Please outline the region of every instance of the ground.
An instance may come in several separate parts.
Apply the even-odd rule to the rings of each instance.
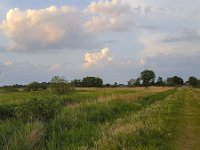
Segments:
[[[200,94],[200,90],[188,89],[182,92],[182,96],[183,106],[179,115],[180,115],[180,122],[178,128],[179,132],[176,139],[177,139],[175,144],[176,144],[177,149],[186,150],[199,150],[200,146],[200,100],[199,98]]]
[[[198,150],[200,146],[200,90],[187,87],[172,88],[174,87],[154,87],[144,88],[140,88],[77,88],[75,92],[70,94],[57,96],[47,91],[29,92],[0,92],[0,101],[0,149],[16,150],[37,149],[59,150],[74,149],[112,149],[155,150]],[[58,105],[47,105],[55,97],[63,108],[59,112],[47,119],[43,120],[43,115],[48,115],[49,110],[55,110],[53,106]],[[18,110],[23,107],[28,107],[23,115],[29,114],[27,118],[19,117]],[[35,114],[39,114],[40,118]]]

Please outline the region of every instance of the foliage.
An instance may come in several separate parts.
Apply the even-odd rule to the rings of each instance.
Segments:
[[[102,87],[103,85],[103,80],[101,78],[95,77],[87,77],[83,78],[82,82],[82,86],[85,87]]]
[[[164,81],[163,81],[162,77],[158,77],[158,79],[156,83],[157,86],[163,86],[164,85]]]
[[[46,90],[48,88],[49,84],[49,83],[44,82],[40,83],[36,82],[33,82],[29,84],[25,87],[25,91],[33,91]]]
[[[136,78],[138,79],[130,79],[128,82],[128,86],[131,87],[133,86],[134,87],[140,86],[141,85],[140,80],[140,78]]]
[[[77,92],[70,95],[54,96],[46,91],[26,92],[25,101],[25,102],[18,104],[17,113],[18,114],[20,108],[27,106],[26,111],[23,111],[23,115],[18,115],[19,118],[7,118],[7,120],[1,120],[0,127],[0,149],[44,149],[42,150],[51,149],[121,149],[135,149],[142,150],[153,149],[151,150],[161,149],[165,150],[174,148],[174,136],[180,127],[177,123],[180,119],[180,116],[185,119],[186,117],[182,115],[187,115],[183,109],[179,110],[185,102],[193,100],[194,104],[199,112],[197,101],[198,96],[193,94],[195,90],[197,95],[199,93],[198,89],[186,88],[186,91],[182,88],[172,89],[173,88],[153,87],[148,89],[142,88],[78,88]],[[49,103],[49,99],[57,100],[62,109],[55,114],[54,116],[47,119],[42,117],[47,115],[43,109],[44,102],[35,102],[33,108],[29,107],[28,103],[33,99],[27,101],[28,94],[38,100],[45,101],[45,105]],[[19,97],[16,101],[25,99],[19,95],[25,92],[10,93]],[[6,94],[8,97],[8,93],[2,93],[0,100],[2,104]],[[63,107],[63,99],[70,103]],[[185,126],[188,126],[184,122],[180,122]],[[8,98],[12,101],[15,97]],[[37,113],[44,114],[39,116]],[[49,104],[48,108],[53,104]],[[72,103],[76,100],[77,103]],[[35,103],[40,103],[37,106]]]
[[[66,79],[65,81],[64,77],[55,76],[53,77],[52,78],[50,82],[53,83],[66,83]]]
[[[55,82],[56,83],[51,83],[50,88],[54,93],[58,95],[62,95],[71,93],[75,90],[73,85],[69,83],[65,83],[63,82],[59,83]]]
[[[173,76],[175,77],[167,78],[166,84],[169,86],[180,86],[184,84],[184,83],[183,79],[177,76]]]
[[[7,122],[6,121],[3,125],[2,123],[2,129],[0,126],[0,149],[19,150],[37,150],[41,149],[42,145],[44,145],[45,133],[45,127],[43,123],[41,122],[36,121],[34,122],[30,122],[24,123],[20,121],[12,120],[11,123]],[[2,136],[6,133],[7,133],[7,137]],[[4,147],[1,145],[5,145]]]
[[[29,120],[37,120],[48,121],[54,118],[61,110],[62,106],[60,101],[57,97],[53,97],[46,99],[45,99],[41,97],[35,97],[25,103],[18,106],[16,110],[17,116],[19,118],[26,121]]]
[[[145,86],[149,86],[153,84],[155,80],[155,73],[151,70],[145,70],[142,72],[141,73],[140,77],[143,82],[142,84]]]
[[[82,87],[82,81],[80,79],[76,79],[72,81],[71,80],[71,84],[76,87]]]
[[[101,137],[96,141],[95,146],[96,149],[129,149],[146,150],[150,150],[163,149],[161,150],[173,149],[172,142],[172,136],[175,132],[174,131],[176,127],[178,114],[179,110],[177,112],[177,106],[182,106],[178,103],[182,100],[180,98],[179,100],[175,94],[173,97],[169,97],[160,101],[156,101],[147,107],[136,112],[132,113],[122,118],[117,119],[115,122],[110,125],[107,125],[103,132]]]
[[[3,106],[0,106],[0,120],[3,120],[12,118],[16,116],[15,113],[15,105],[7,105]]]
[[[191,78],[190,76],[187,82],[187,83],[193,87],[197,87],[198,85],[198,79],[195,77],[191,76]]]

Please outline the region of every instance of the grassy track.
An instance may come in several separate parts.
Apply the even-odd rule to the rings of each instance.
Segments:
[[[180,116],[180,121],[178,125],[178,131],[177,137],[175,141],[176,149],[185,150],[199,150],[200,148],[200,101],[199,97],[200,95],[200,91],[198,90],[190,89],[186,89],[182,91],[182,96],[183,106],[181,110],[182,110]]]
[[[199,150],[200,144],[200,101],[199,97],[200,95],[200,91],[192,89],[182,88],[176,93],[168,97],[162,101],[157,101],[144,109],[142,109],[136,113],[132,113],[122,118],[117,119],[112,125],[109,124],[105,126],[102,126],[103,131],[100,139],[96,141],[95,149],[122,149],[145,150]]]
[[[178,92],[176,93],[170,93],[174,95],[167,95],[161,99],[156,98],[156,100],[152,103],[145,103],[145,105],[148,104],[148,107],[144,107],[140,110],[136,112],[130,113],[122,118],[118,118],[113,124],[107,124],[102,126],[102,136],[96,142],[95,147],[90,149],[108,149],[112,150],[119,149],[147,150],[164,150],[173,149],[173,145],[171,144],[173,137],[171,136],[175,134],[174,128],[175,124],[176,116],[173,114],[177,112],[177,107],[181,106],[180,105],[180,101],[177,97],[181,94]]]

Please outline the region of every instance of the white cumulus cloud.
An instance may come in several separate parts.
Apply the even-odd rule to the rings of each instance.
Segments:
[[[122,1],[120,0],[116,0],[106,1],[108,0],[102,1],[102,0],[97,2],[93,2],[87,7],[86,11],[92,14],[95,14],[95,16],[93,16],[91,20],[88,21],[85,25],[86,29],[91,32],[110,31],[125,31],[129,30],[133,27],[134,21],[134,14],[131,9],[131,6],[127,3],[122,3]]]
[[[109,54],[109,50],[108,48],[105,48],[101,49],[101,51],[97,53],[86,53],[84,59],[84,67],[88,68],[89,67],[93,65],[98,65],[96,64],[100,65],[98,64],[110,63],[113,59],[111,55]]]
[[[106,69],[110,68],[115,69],[123,67],[133,67],[135,64],[133,60],[129,59],[125,59],[120,57],[114,56],[111,53],[109,49],[110,48],[104,48],[99,51],[100,52],[92,53],[86,53],[84,57],[84,62],[83,67],[86,69],[92,69],[96,68],[101,69]]]
[[[125,3],[121,0],[101,0],[96,2],[92,2],[84,9],[78,9],[73,7],[65,6],[59,7],[55,6],[51,6],[47,8],[41,9],[30,9],[22,10],[17,8],[11,9],[7,12],[5,19],[0,23],[0,29],[4,34],[8,41],[7,50],[18,52],[34,52],[48,50],[61,50],[88,49],[95,48],[97,45],[102,44],[102,41],[98,41],[98,37],[101,37],[102,30],[106,34],[109,32],[125,32],[129,31],[133,28],[134,24],[135,14],[130,4]]]
[[[83,27],[84,17],[83,13],[79,10],[75,8],[71,7],[64,6],[59,8],[55,6],[50,7],[45,9],[37,9],[39,10],[33,9],[24,10],[16,9],[10,9],[7,13],[6,19],[1,23],[1,28],[4,32],[6,36],[10,39],[11,43],[10,50],[17,51],[33,51],[49,49],[69,48],[72,49],[85,47],[89,42],[90,35],[84,31]]]

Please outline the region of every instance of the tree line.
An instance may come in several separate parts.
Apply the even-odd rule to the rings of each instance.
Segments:
[[[200,88],[200,80],[197,78],[193,76],[189,77],[187,81],[185,83],[184,80],[180,77],[176,76],[168,77],[165,81],[162,77],[158,77],[156,80],[156,75],[154,71],[152,70],[145,70],[140,73],[139,77],[134,79],[134,78],[127,81],[127,85],[119,84],[116,82],[113,84],[103,84],[103,80],[101,78],[97,77],[85,77],[82,79],[75,79],[71,81],[68,81],[63,78],[65,77],[56,76],[52,77],[52,79],[48,82],[40,82],[42,83],[37,82],[33,82],[27,85],[20,85],[16,84],[11,86],[4,86],[0,88],[4,90],[4,91],[11,92],[15,92],[19,90],[19,89],[23,89],[26,91],[36,91],[50,89],[54,91],[59,94],[65,93],[68,91],[73,91],[74,86],[75,87],[119,87],[123,86],[134,87],[146,86],[144,87],[153,86],[181,86],[186,85]]]
[[[139,77],[135,79],[130,79],[128,82],[128,86],[130,87],[147,86],[179,86],[188,85],[194,87],[200,87],[200,80],[196,77],[193,76],[189,77],[187,81],[185,83],[184,81],[181,77],[175,76],[169,77],[165,80],[164,81],[162,77],[158,77],[156,81],[156,76],[154,71],[152,70],[145,70],[141,72]]]

